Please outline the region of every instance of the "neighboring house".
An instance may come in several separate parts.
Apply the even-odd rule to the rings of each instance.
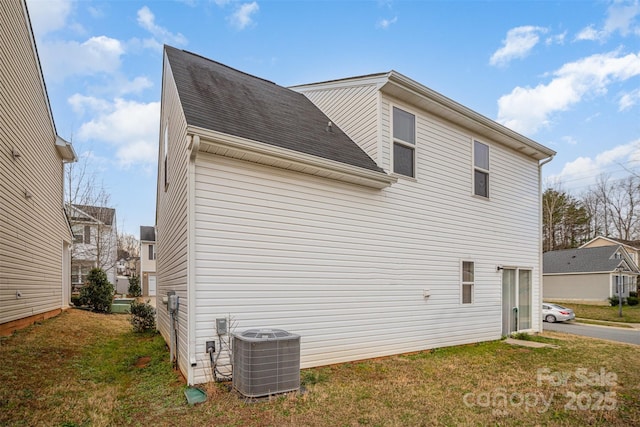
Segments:
[[[156,296],[156,244],[155,227],[151,226],[140,226],[140,269],[142,293],[146,296]]]
[[[622,291],[622,298],[628,297],[630,291],[636,290],[636,281],[640,271],[627,252],[623,245],[610,245],[587,248],[580,248],[546,252],[543,256],[544,271],[543,276],[543,298],[547,301],[557,301],[599,303],[606,303],[610,297],[618,296]]]
[[[580,248],[588,248],[604,246],[615,246],[622,245],[637,267],[639,265],[640,257],[640,241],[633,241],[621,240],[608,237],[601,236],[597,236],[597,237],[580,246]]]
[[[56,315],[70,303],[69,285],[71,232],[63,208],[64,163],[75,161],[76,156],[72,146],[57,135],[26,5],[23,1],[0,2],[0,117],[0,335],[5,335],[35,322]]]
[[[104,207],[71,204],[66,207],[74,236],[72,251],[71,270],[71,281],[73,292],[78,291],[84,284],[90,270],[97,267],[104,270],[110,283],[116,285],[117,261],[117,242],[116,213],[115,209]]]
[[[174,292],[180,298],[176,315],[170,316],[167,305],[158,307],[158,326],[190,385],[213,380],[206,341],[217,341],[215,318],[229,318],[232,333],[251,328],[280,328],[301,336],[301,367],[308,367],[494,339],[517,330],[541,331],[541,231],[540,188],[541,166],[556,153],[396,72],[391,72],[294,88],[305,95],[188,52],[166,46],[164,59],[157,199],[158,297]]]

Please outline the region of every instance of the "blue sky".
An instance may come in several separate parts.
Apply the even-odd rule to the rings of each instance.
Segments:
[[[560,181],[564,188],[577,194],[587,189],[602,172],[615,179],[640,169],[640,1],[271,1],[195,0],[173,1],[110,1],[27,0],[58,134],[73,143],[79,155],[89,157],[91,170],[109,193],[123,231],[137,236],[140,225],[154,225],[162,54],[163,43],[193,52],[285,86],[395,70],[559,152],[554,160],[543,168],[546,181]]]

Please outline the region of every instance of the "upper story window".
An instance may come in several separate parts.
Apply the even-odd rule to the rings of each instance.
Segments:
[[[150,260],[154,260],[156,259],[155,246],[154,244],[150,244],[149,246],[148,255],[148,259]]]
[[[88,225],[83,226],[81,225],[76,225],[72,227],[74,239],[74,243],[82,243],[89,244],[91,240],[91,227]]]
[[[489,197],[489,146],[478,141],[474,141],[473,154],[474,152],[474,194],[483,197]]]
[[[410,177],[415,177],[415,115],[407,112],[396,107],[393,107],[393,172]]]

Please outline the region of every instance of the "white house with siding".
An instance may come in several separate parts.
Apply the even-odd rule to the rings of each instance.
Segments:
[[[175,291],[180,305],[172,323],[166,306],[158,305],[158,328],[175,352],[177,364],[191,385],[213,380],[206,341],[217,341],[215,319],[227,317],[234,333],[251,328],[280,328],[301,336],[301,367],[309,367],[495,339],[513,331],[541,331],[541,241],[540,188],[541,166],[556,153],[394,71],[288,89],[188,52],[165,46],[164,55],[157,202],[157,268],[159,297]]]
[[[156,296],[156,246],[155,227],[151,226],[140,226],[140,271],[142,294],[145,296]]]
[[[0,244],[0,335],[10,334],[15,330],[57,314],[70,304],[70,249],[72,234],[64,211],[63,196],[64,163],[75,161],[76,156],[72,146],[57,135],[25,1],[0,1]]]

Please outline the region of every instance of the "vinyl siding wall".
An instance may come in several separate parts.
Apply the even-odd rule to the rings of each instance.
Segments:
[[[170,342],[170,322],[167,306],[161,303],[163,297],[172,289],[179,296],[178,361],[181,371],[186,375],[188,371],[188,297],[187,292],[188,270],[188,154],[186,138],[186,121],[180,105],[175,84],[168,61],[165,56],[163,75],[162,106],[160,128],[157,206],[157,256],[157,327],[167,342]],[[168,160],[169,184],[165,192],[164,177],[164,135],[166,122],[169,127]]]
[[[302,367],[309,367],[431,348],[501,338],[501,273],[495,269],[499,265],[532,269],[533,308],[540,302],[539,264],[538,181],[537,162],[483,139],[490,147],[491,199],[473,197],[472,135],[413,109],[417,116],[417,180],[402,179],[387,189],[375,190],[312,176],[201,153],[196,166],[196,352],[199,367],[195,372],[195,382],[211,381],[204,341],[215,339],[215,318],[231,316],[235,332],[254,327],[281,328],[301,335]],[[461,304],[461,261],[475,262],[474,304]],[[382,168],[389,169],[390,128],[389,119],[390,100],[381,99]],[[533,310],[532,326],[539,325],[539,310]],[[423,290],[429,290],[431,297],[424,299]]]
[[[604,273],[600,274],[584,274],[562,275],[544,275],[544,300],[548,301],[561,300],[606,301],[611,295],[612,282],[610,273]]]
[[[63,211],[63,162],[55,147],[55,131],[49,112],[48,101],[42,85],[40,70],[21,1],[0,2],[0,93],[0,324],[59,309],[69,303],[63,297],[63,241],[70,242],[71,238]],[[15,147],[21,155],[19,159],[14,160],[11,153]],[[25,190],[32,194],[30,198],[25,197]],[[23,295],[19,298],[15,297],[18,290]]]
[[[326,90],[315,90],[303,91],[304,95],[308,98],[336,124],[353,140],[375,161],[379,161],[378,156],[378,93],[376,84],[345,87]]]

